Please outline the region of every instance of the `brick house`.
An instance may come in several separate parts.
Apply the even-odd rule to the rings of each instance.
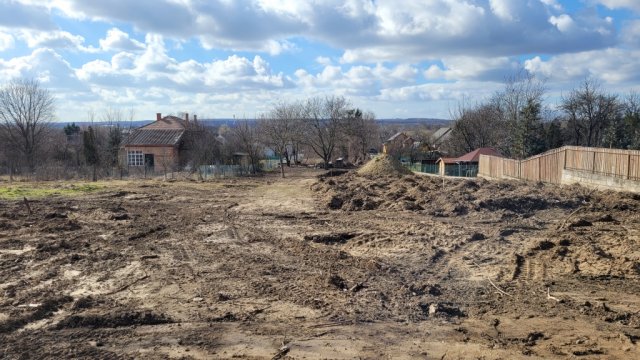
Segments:
[[[130,168],[138,168],[155,172],[171,171],[179,165],[180,152],[183,148],[183,139],[189,123],[189,115],[185,113],[185,120],[175,116],[168,116],[162,117],[162,113],[157,113],[156,121],[136,129],[127,137],[123,143],[124,156],[124,164]],[[198,120],[194,115],[194,121]]]
[[[392,136],[383,143],[383,153],[388,154],[396,155],[404,150],[413,146],[414,140],[410,136],[403,132],[398,132]]]

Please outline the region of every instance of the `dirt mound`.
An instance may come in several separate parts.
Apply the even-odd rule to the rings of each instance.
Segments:
[[[390,176],[405,175],[413,173],[412,172],[391,156],[386,154],[382,154],[368,162],[356,172],[361,175],[386,176]]]
[[[383,209],[400,211],[404,210],[424,213],[432,216],[445,217],[466,215],[470,213],[486,211],[518,215],[531,215],[537,211],[549,209],[574,209],[586,201],[588,192],[585,188],[577,187],[560,188],[556,186],[504,181],[492,182],[483,179],[447,180],[444,184],[440,178],[415,175],[409,175],[401,177],[384,175],[362,177],[352,173],[330,179],[322,178],[311,188],[324,194],[328,209],[355,211]],[[638,205],[627,202],[624,209],[635,209]]]
[[[505,274],[515,274],[512,279],[545,277],[551,274],[576,274],[594,277],[615,277],[640,279],[640,255],[628,241],[618,241],[622,236],[633,236],[633,223],[621,224],[619,219],[633,219],[640,208],[640,201],[630,194],[610,192],[595,192],[580,186],[563,187],[549,184],[511,181],[490,181],[483,179],[447,179],[443,185],[441,178],[412,175],[400,177],[384,176],[365,177],[347,173],[342,177],[320,180],[311,188],[320,193],[326,208],[351,212],[371,211],[377,214],[381,210],[392,212],[403,211],[407,217],[418,216],[423,219],[432,217],[461,224],[464,234],[460,236],[461,244],[486,243],[487,247],[494,246],[494,242],[518,241],[517,245],[500,250],[509,253],[505,258],[518,259],[504,270]],[[484,229],[471,224],[496,223],[503,222],[508,226]],[[447,254],[439,248],[430,260],[436,262]],[[345,246],[356,247],[357,241],[344,242]],[[404,239],[405,246],[416,246],[411,240]]]

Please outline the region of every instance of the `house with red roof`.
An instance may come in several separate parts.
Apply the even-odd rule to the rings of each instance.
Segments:
[[[154,172],[170,171],[176,168],[179,163],[180,153],[183,147],[183,141],[189,122],[189,114],[186,114],[184,119],[174,116],[168,116],[162,117],[162,113],[157,113],[156,121],[136,129],[124,140],[123,144],[125,165],[130,169],[137,168]],[[194,114],[194,121],[198,120]]]
[[[439,164],[439,174],[445,176],[450,176],[473,177],[477,176],[480,155],[488,155],[502,157],[502,156],[496,149],[487,147],[488,148],[480,148],[456,158],[442,158],[438,159],[437,164]]]

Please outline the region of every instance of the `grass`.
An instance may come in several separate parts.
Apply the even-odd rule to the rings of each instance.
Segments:
[[[85,194],[103,189],[106,186],[102,184],[78,183],[67,183],[63,184],[55,183],[27,183],[29,184],[4,185],[0,185],[0,199],[11,200],[20,199],[24,197],[31,198],[41,198],[51,196],[69,196]]]

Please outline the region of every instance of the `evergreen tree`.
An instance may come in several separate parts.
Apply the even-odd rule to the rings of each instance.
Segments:
[[[522,159],[535,155],[544,151],[543,127],[542,123],[541,112],[542,104],[536,99],[530,98],[520,112],[519,122],[515,124],[514,145],[515,154]]]
[[[71,137],[80,133],[80,127],[73,122],[70,124],[65,125],[63,129],[65,134],[67,137]]]
[[[640,149],[640,95],[637,93],[630,93],[626,99],[624,106],[623,127],[624,129],[622,133],[624,137],[624,144],[627,149]]]
[[[544,151],[553,149],[561,147],[564,145],[564,135],[560,120],[557,119],[548,123],[544,126],[544,144],[545,146]]]
[[[122,130],[117,123],[109,128],[107,136],[107,157],[108,155],[107,164],[111,167],[119,165],[118,156],[121,144],[123,140]]]

